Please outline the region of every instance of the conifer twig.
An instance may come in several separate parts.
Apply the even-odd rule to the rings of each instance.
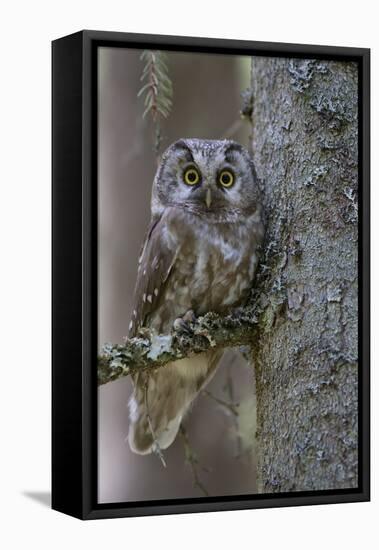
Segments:
[[[182,424],[180,427],[180,434],[182,438],[184,447],[185,455],[185,460],[189,466],[190,466],[193,478],[193,483],[194,487],[199,489],[203,494],[205,496],[210,496],[207,490],[199,478],[198,469],[199,462],[196,454],[193,450],[190,444],[188,436],[187,431]]]
[[[144,66],[141,78],[143,85],[136,96],[139,97],[145,95],[143,118],[150,114],[152,118],[153,126],[153,138],[155,155],[159,158],[159,151],[162,140],[160,118],[167,118],[171,112],[173,91],[171,81],[168,74],[167,57],[165,53],[161,51],[144,50],[141,56]]]

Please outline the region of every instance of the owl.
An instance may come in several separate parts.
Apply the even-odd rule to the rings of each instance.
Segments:
[[[264,235],[259,189],[254,165],[248,151],[237,142],[226,140],[181,139],[171,145],[163,155],[153,183],[151,205],[151,221],[140,256],[132,316],[129,327],[129,337],[136,336],[141,328],[147,327],[161,334],[170,333],[173,325],[185,327],[189,321],[210,311],[225,315],[233,308],[243,305],[248,296],[258,261],[258,250]],[[198,394],[212,378],[222,355],[222,350],[210,350],[194,356],[174,361],[155,371],[141,372],[133,376],[134,391],[129,402],[130,425],[128,439],[131,450],[136,453],[146,454],[169,447],[174,441],[184,416]]]

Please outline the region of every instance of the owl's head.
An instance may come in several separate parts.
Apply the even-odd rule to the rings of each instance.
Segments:
[[[259,191],[255,169],[251,158],[247,150],[236,142],[229,140],[180,139],[171,145],[163,155],[154,180],[152,198],[152,214],[161,214],[168,206],[181,208],[200,216],[206,216],[209,221],[221,221],[248,215],[254,213],[257,207]]]

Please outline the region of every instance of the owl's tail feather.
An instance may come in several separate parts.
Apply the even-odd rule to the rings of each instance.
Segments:
[[[175,439],[179,430],[181,422],[192,402],[201,389],[207,384],[213,375],[220,355],[217,351],[211,354],[205,353],[192,358],[182,359],[169,364],[146,378],[143,372],[134,382],[134,392],[129,402],[130,425],[128,439],[131,450],[136,453],[142,455],[151,453],[157,446],[163,450],[169,447]]]
[[[128,436],[129,446],[133,452],[142,455],[149,454],[157,447],[162,450],[167,449],[172,444],[176,437],[179,429],[182,418],[182,414],[177,416],[168,422],[167,426],[161,431],[157,433],[153,430],[150,429],[149,422],[146,414],[142,414],[137,420],[136,422],[131,422]],[[130,408],[135,407],[132,397],[129,403]]]

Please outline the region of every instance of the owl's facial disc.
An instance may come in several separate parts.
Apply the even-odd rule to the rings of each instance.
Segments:
[[[222,159],[214,165],[210,165],[201,158],[194,157],[194,161],[190,163],[186,163],[182,166],[179,165],[179,171],[177,179],[177,186],[175,190],[175,196],[181,198],[182,205],[209,213],[214,210],[230,208],[232,204],[233,186],[240,187],[241,182],[231,165]]]
[[[156,176],[153,190],[152,207],[154,213],[161,213],[167,205],[184,209],[195,214],[206,216],[209,221],[216,219],[227,219],[254,210],[256,206],[256,196],[257,190],[254,171],[251,166],[252,161],[248,152],[238,143],[227,140],[219,141],[215,140],[181,139],[170,146],[164,154]]]
[[[208,211],[214,201],[218,202],[218,206],[225,200],[223,196],[219,191],[224,191],[233,187],[236,179],[233,169],[228,165],[221,164],[219,170],[211,169],[206,164],[202,165],[202,158],[196,159],[191,162],[187,162],[181,163],[179,160],[179,188],[182,182],[186,188],[191,188],[185,192],[190,194],[185,202],[195,203],[204,203]],[[194,193],[191,193],[196,189],[198,190]]]

